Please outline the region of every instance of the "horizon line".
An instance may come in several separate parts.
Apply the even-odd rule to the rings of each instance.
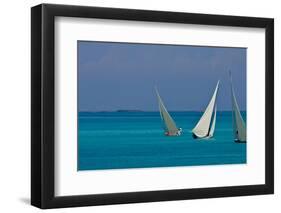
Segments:
[[[104,110],[92,111],[84,110],[80,111],[78,110],[79,114],[81,112],[96,112],[94,113],[99,112],[159,112],[159,110]],[[204,112],[204,110],[169,110],[169,112]],[[231,109],[227,110],[217,110],[217,112],[223,112],[234,111]],[[239,110],[242,111],[248,111],[246,110]]]

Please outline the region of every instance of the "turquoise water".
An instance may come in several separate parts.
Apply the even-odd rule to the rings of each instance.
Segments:
[[[195,125],[202,114],[201,112],[170,112],[177,125],[183,129],[183,134],[178,137],[168,137],[163,135],[162,124],[158,112],[128,112],[80,112],[78,120],[79,131],[78,132],[78,170],[118,169],[125,168],[171,167],[176,166],[215,165],[220,164],[239,164],[246,163],[246,144],[240,143],[236,143],[233,141],[231,112],[217,112],[217,118],[216,129],[214,134],[214,138],[207,140],[202,139],[200,140],[192,138],[191,130]],[[246,113],[242,111],[242,115],[245,119]]]

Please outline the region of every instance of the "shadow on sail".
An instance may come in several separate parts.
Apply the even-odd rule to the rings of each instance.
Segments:
[[[216,119],[216,110],[217,112],[216,101],[219,84],[219,81],[218,81],[214,92],[212,97],[208,105],[200,119],[192,131],[194,139],[195,138],[202,138],[207,139],[213,137],[215,129]]]
[[[160,116],[162,120],[164,129],[164,134],[167,136],[177,136],[181,135],[182,131],[182,129],[177,127],[175,122],[172,118],[164,105],[164,104],[158,92],[157,88],[155,88],[158,100]]]
[[[241,115],[238,104],[236,98],[232,82],[232,76],[230,70],[229,72],[230,76],[231,90],[232,110],[232,114],[233,128],[234,141],[238,143],[246,143],[246,126],[244,121]]]

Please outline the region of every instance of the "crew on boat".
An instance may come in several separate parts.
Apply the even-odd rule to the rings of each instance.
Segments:
[[[182,128],[179,128],[177,132],[177,136],[180,136],[182,133]]]

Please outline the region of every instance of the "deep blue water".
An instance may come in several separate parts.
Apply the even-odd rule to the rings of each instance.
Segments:
[[[158,112],[80,112],[78,120],[78,170],[116,169],[127,168],[165,167],[176,166],[214,165],[221,164],[239,164],[246,163],[246,144],[239,143],[235,143],[233,139],[231,112],[218,112],[214,138],[207,140],[192,139],[191,131],[202,114],[201,112],[170,112],[178,127],[183,128],[183,134],[178,137],[170,137],[164,136],[161,120]],[[242,112],[244,120],[246,116],[246,112]]]

